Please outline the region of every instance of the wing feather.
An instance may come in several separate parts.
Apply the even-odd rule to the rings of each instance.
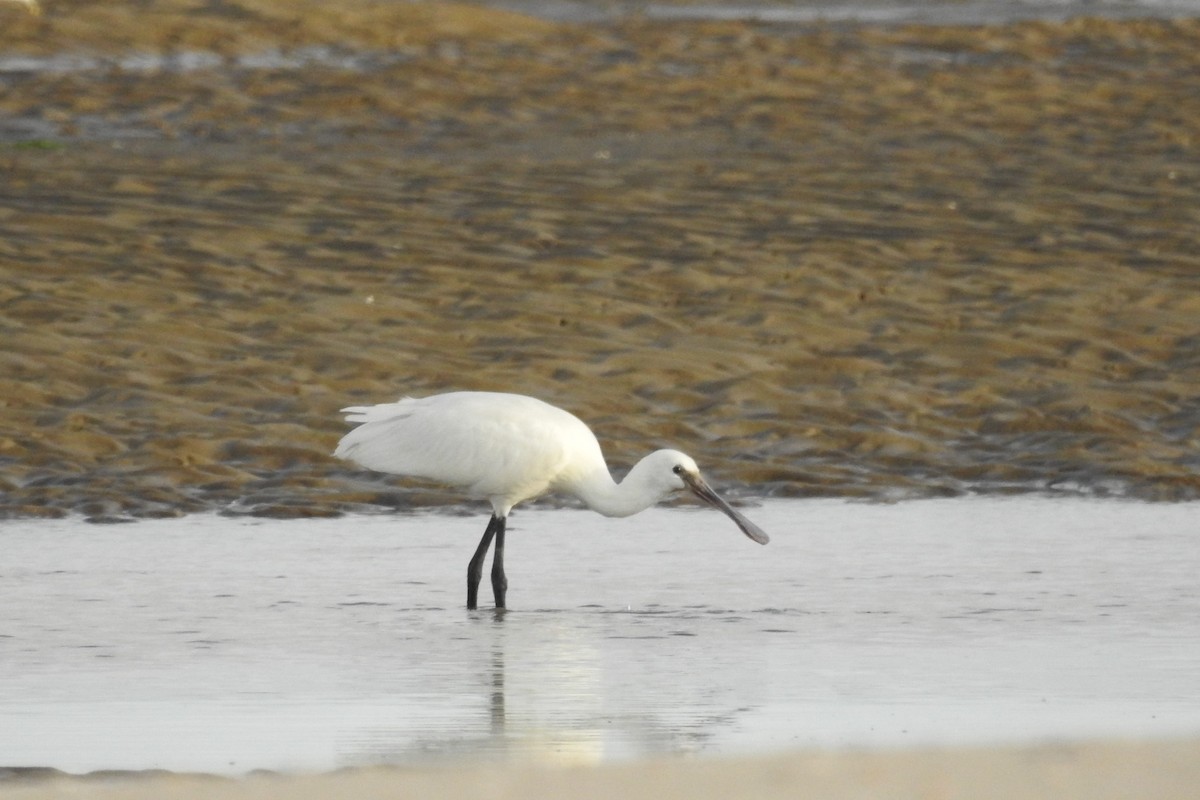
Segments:
[[[333,454],[369,469],[430,480],[465,489],[474,495],[505,498],[514,503],[545,491],[577,456],[581,434],[594,445],[595,439],[583,423],[569,413],[530,397],[497,393],[458,392],[417,399],[406,398],[394,403],[346,408],[347,421],[361,423],[343,437]]]

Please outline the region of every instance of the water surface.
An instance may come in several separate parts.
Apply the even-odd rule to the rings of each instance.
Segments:
[[[238,773],[258,768],[311,769],[456,758],[610,761],[656,754],[768,752],[803,747],[860,747],[1197,734],[1200,729],[1200,614],[1194,505],[1028,498],[913,501],[891,505],[821,501],[770,501],[747,512],[775,536],[767,548],[748,543],[720,514],[661,508],[627,520],[608,520],[580,510],[530,510],[513,516],[508,552],[510,612],[464,610],[464,571],[484,518],[427,515],[284,521],[208,516],[97,527],[70,520],[13,522],[0,529],[0,664],[0,763],[69,770],[164,768]]]

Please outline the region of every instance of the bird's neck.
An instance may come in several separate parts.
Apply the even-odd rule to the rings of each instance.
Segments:
[[[639,513],[660,501],[663,497],[663,493],[653,488],[639,476],[638,464],[636,465],[620,483],[615,482],[605,469],[591,473],[573,487],[574,493],[591,509],[605,516],[612,517],[624,517]]]

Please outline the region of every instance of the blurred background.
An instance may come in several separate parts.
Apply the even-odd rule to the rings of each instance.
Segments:
[[[48,0],[38,8],[5,0],[0,9],[0,514],[9,517],[80,515],[101,521],[205,511],[290,517],[460,501],[458,497],[364,473],[328,455],[345,429],[338,408],[462,388],[526,392],[567,408],[591,423],[618,472],[655,446],[685,449],[733,496],[907,497],[1030,492],[1174,500],[1200,497],[1200,92],[1200,3],[943,3],[301,2],[277,0]]]

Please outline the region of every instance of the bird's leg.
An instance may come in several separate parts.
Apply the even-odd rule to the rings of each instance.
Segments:
[[[482,577],[483,563],[497,529],[503,530],[504,520],[493,515],[468,566],[467,585],[467,610],[475,610],[477,606],[478,587]]]
[[[491,578],[496,608],[505,609],[507,582],[503,562],[506,526],[506,518],[500,517],[496,526],[495,537],[495,545]]]

